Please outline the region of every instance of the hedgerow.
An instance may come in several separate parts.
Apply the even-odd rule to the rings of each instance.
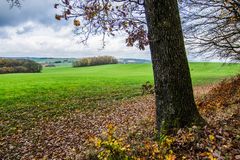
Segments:
[[[99,56],[97,57],[92,57],[82,58],[78,60],[77,60],[72,63],[73,67],[77,67],[90,66],[102,65],[107,64],[117,64],[118,62],[118,60],[112,56]]]
[[[42,68],[42,65],[35,62],[31,60],[21,59],[12,59],[0,58],[0,74],[9,73],[32,73],[41,72]]]

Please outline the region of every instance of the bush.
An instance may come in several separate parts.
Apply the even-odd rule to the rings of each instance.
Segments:
[[[142,85],[141,90],[142,88],[142,95],[149,94],[154,94],[155,90],[154,92],[154,87],[148,80],[146,83]]]
[[[19,59],[6,59],[0,58],[0,74],[9,73],[30,73],[41,72],[43,66],[31,60]]]
[[[53,63],[62,63],[62,61],[56,61]]]
[[[109,64],[117,64],[118,62],[119,61],[115,58],[111,56],[97,56],[99,57],[94,57],[82,58],[76,61],[75,61],[72,63],[73,67],[77,67],[90,66],[100,65]]]
[[[162,135],[155,140],[156,141],[150,140],[144,140],[139,143],[141,144],[135,143],[134,143],[132,138],[131,142],[132,143],[124,141],[128,138],[126,137],[117,137],[116,134],[116,127],[113,127],[115,126],[111,124],[107,126],[107,130],[103,132],[101,136],[95,137],[90,137],[90,142],[91,142],[93,146],[93,150],[89,151],[88,159],[97,160],[154,160],[159,159],[174,160],[177,158],[176,157],[172,149],[171,150],[172,145],[175,141],[173,137],[165,136],[167,135]]]
[[[46,67],[57,67],[53,64],[48,64],[46,65],[44,66]]]

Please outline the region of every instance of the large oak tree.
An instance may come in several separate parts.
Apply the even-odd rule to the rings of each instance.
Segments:
[[[84,43],[90,36],[96,34],[103,34],[103,40],[105,35],[113,36],[117,33],[121,31],[125,32],[127,36],[126,41],[127,46],[131,46],[135,45],[140,49],[145,49],[145,46],[150,45],[153,68],[155,86],[156,104],[156,127],[159,132],[165,131],[170,132],[175,128],[178,128],[193,124],[204,124],[204,120],[201,118],[194,101],[192,85],[188,63],[186,55],[181,24],[177,0],[94,0],[63,0],[54,6],[61,11],[61,14],[56,15],[56,19],[73,19],[74,24],[76,27],[76,32],[81,37]]]

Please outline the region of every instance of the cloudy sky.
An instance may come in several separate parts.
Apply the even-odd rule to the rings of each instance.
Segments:
[[[0,57],[68,57],[75,58],[102,55],[111,55],[120,58],[133,58],[150,59],[149,48],[144,51],[141,51],[134,47],[126,47],[125,41],[125,37],[120,35],[113,37],[106,38],[106,47],[102,50],[102,36],[91,37],[88,42],[87,46],[79,43],[79,37],[73,34],[74,27],[71,21],[59,21],[55,20],[55,15],[57,12],[54,8],[54,4],[58,0],[22,0],[22,7],[17,9],[17,7],[10,9],[10,7],[6,0],[0,0]],[[189,55],[188,57],[190,61],[223,61],[216,58],[207,59],[195,55]]]
[[[0,57],[79,57],[101,55],[112,55],[119,58],[141,58],[148,59],[150,58],[149,49],[140,52],[137,48],[131,47],[126,47],[124,36],[119,36],[108,38],[106,40],[106,47],[102,50],[102,44],[101,37],[92,37],[88,42],[88,46],[78,43],[79,39],[73,32],[74,28],[70,21],[58,21],[54,18],[57,11],[53,7],[55,0],[24,0],[21,8],[14,8],[10,9],[9,5],[6,0],[0,0]]]

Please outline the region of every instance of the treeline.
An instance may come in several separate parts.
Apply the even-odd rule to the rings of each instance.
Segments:
[[[10,59],[0,58],[0,74],[9,73],[34,73],[41,72],[42,68],[42,65],[35,62],[36,61],[21,59]]]
[[[117,64],[118,62],[118,60],[112,56],[99,56],[97,57],[92,57],[82,58],[78,60],[77,60],[72,63],[73,67],[77,67],[90,66],[102,65],[107,64]]]

